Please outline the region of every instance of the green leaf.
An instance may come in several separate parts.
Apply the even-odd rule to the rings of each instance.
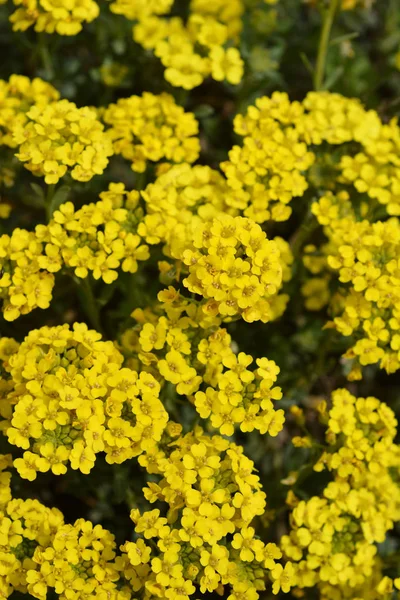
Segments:
[[[57,189],[50,201],[49,214],[52,215],[59,207],[62,204],[67,200],[71,190],[71,187],[67,185],[63,185],[58,189]]]
[[[360,36],[360,32],[353,32],[351,33],[345,34],[332,39],[330,42],[330,45],[335,45],[348,40],[354,39]]]
[[[211,117],[214,113],[215,112],[213,107],[205,104],[200,104],[194,111],[194,113],[195,117],[199,119],[203,119]]]
[[[111,299],[116,289],[118,284],[118,280],[116,280],[110,284],[108,284],[104,287],[102,292],[98,298],[97,297],[97,302],[100,307],[104,307]]]
[[[30,185],[32,189],[35,193],[37,197],[42,199],[44,203],[44,201],[45,195],[44,190],[41,186],[37,184],[32,182]]]
[[[338,66],[338,67],[334,69],[330,75],[327,78],[323,86],[323,90],[328,90],[333,87],[336,82],[340,79],[344,72],[344,67],[342,66]]]

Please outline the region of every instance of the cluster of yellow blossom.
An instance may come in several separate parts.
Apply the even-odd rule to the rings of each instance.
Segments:
[[[142,212],[139,206],[139,193],[135,191],[127,192],[123,183],[111,183],[107,191],[100,193],[100,201],[84,205],[76,211],[71,202],[64,203],[54,214],[49,226],[38,226],[35,233],[44,246],[48,262],[60,268],[64,265],[73,269],[76,276],[84,279],[90,272],[96,280],[102,278],[105,283],[111,283],[118,278],[117,270],[120,266],[123,272],[135,273],[138,268],[138,261],[143,261],[149,258],[148,248],[137,233],[137,229],[142,217]]]
[[[178,394],[190,396],[198,390],[202,382],[215,386],[223,369],[222,361],[224,357],[235,356],[231,348],[231,337],[226,330],[219,327],[221,320],[213,316],[206,315],[198,304],[182,296],[178,290],[171,286],[157,294],[161,304],[143,309],[135,309],[131,316],[137,323],[124,332],[121,338],[121,350],[128,360],[128,364],[137,371],[144,367],[156,377],[175,385]]]
[[[110,138],[104,131],[104,127],[97,117],[96,111],[88,107],[79,108],[73,103],[65,99],[42,106],[33,106],[26,114],[26,122],[16,124],[13,130],[13,140],[19,147],[19,151],[16,155],[34,175],[44,176],[46,184],[56,184],[70,168],[72,178],[81,181],[89,181],[94,175],[103,173],[108,163],[108,159],[113,153],[113,146]]]
[[[267,577],[273,580],[272,593],[277,594],[281,588],[285,592],[289,592],[292,576],[292,565],[288,562],[284,568],[277,561],[282,557],[279,548],[273,543],[266,544],[257,537],[251,523],[255,516],[263,514],[265,507],[265,496],[252,461],[245,456],[242,448],[218,436],[209,437],[198,427],[184,436],[180,436],[181,426],[171,422],[166,430],[168,434],[153,452],[138,459],[148,472],[162,477],[158,483],[150,482],[143,491],[147,500],[152,503],[160,501],[169,504],[168,517],[162,517],[159,509],[141,513],[135,508],[131,513],[136,533],[142,535],[134,542],[127,542],[123,547],[132,575],[138,583],[138,590],[144,588],[149,596],[186,600],[199,589],[202,594],[215,591],[231,600],[257,600],[259,591],[265,590]]]
[[[397,119],[392,119],[389,124],[377,123],[374,135],[361,140],[362,151],[353,156],[343,156],[340,165],[344,182],[351,183],[360,194],[366,194],[372,201],[376,201],[385,206],[389,215],[400,216],[400,130]],[[371,201],[371,209],[375,205]]]
[[[93,0],[51,0],[12,0],[17,8],[10,18],[14,31],[24,31],[33,25],[36,32],[45,32],[50,34],[54,33],[71,36],[75,35],[81,31],[83,23],[89,23],[98,17],[100,11],[97,3]]]
[[[39,78],[30,79],[27,77],[19,75],[11,75],[8,81],[0,80],[0,145],[5,145],[13,148],[17,146],[12,134],[13,129],[17,123],[24,124],[27,119],[25,115],[33,106],[44,108],[46,105],[59,99],[59,93],[52,85]]]
[[[199,295],[207,300],[203,310],[210,314],[220,315],[224,319],[231,319],[240,316],[247,322],[259,320],[266,323],[283,313],[288,296],[278,294],[282,281],[282,264],[279,244],[273,240],[268,240],[264,231],[253,220],[242,217],[234,217],[221,213],[212,220],[199,226],[194,233],[193,245],[182,252],[182,260],[188,270],[188,276],[183,281],[184,286],[191,292]]]
[[[69,202],[62,204],[51,220],[48,225],[38,225],[33,232],[15,228],[10,236],[6,235],[0,236],[0,263],[2,270],[0,281],[0,296],[3,300],[3,312],[6,320],[12,321],[38,307],[44,309],[49,307],[55,280],[53,275],[63,268],[71,268],[77,277],[86,278],[90,272],[96,280],[102,278],[104,282],[110,283],[117,279],[117,270],[120,266],[123,272],[136,273],[139,261],[146,260],[149,256],[148,248],[137,233],[137,225],[141,218],[141,211],[138,205],[139,195],[136,191],[126,192],[123,184],[110,184],[109,190],[100,194],[101,201],[85,205],[81,209],[75,210],[73,204]]]
[[[158,162],[164,159],[173,163],[187,162],[192,163],[198,158],[200,150],[200,144],[197,137],[199,124],[192,113],[186,113],[182,107],[176,104],[174,99],[171,95],[164,93],[157,95],[146,92],[141,96],[135,96],[119,99],[116,104],[111,104],[104,110],[103,119],[110,128],[107,133],[113,141],[115,154],[120,154],[132,163],[132,169],[140,173],[145,171],[148,161]]]
[[[107,87],[114,88],[119,87],[124,80],[130,69],[125,65],[119,62],[114,61],[112,62],[104,62],[99,71],[101,80]]]
[[[308,294],[309,308],[320,308],[326,301],[330,300],[330,309],[334,317],[331,326],[345,336],[351,336],[353,343],[344,356],[354,361],[349,377],[353,379],[361,379],[361,366],[377,363],[390,374],[400,368],[400,265],[399,261],[400,243],[400,222],[395,216],[386,221],[372,222],[366,219],[358,220],[347,191],[335,194],[329,193],[313,204],[311,210],[323,228],[329,241],[319,248],[313,245],[305,247],[304,263],[318,278],[311,279],[304,292]],[[329,271],[337,274],[340,286],[333,296],[328,289],[330,277]],[[367,204],[360,205],[361,214],[367,210]]]
[[[135,310],[132,315],[138,323],[122,336],[122,351],[131,359],[133,368],[139,369],[141,364],[157,377],[176,386],[177,394],[188,395],[202,419],[210,418],[211,425],[225,435],[232,436],[238,423],[242,432],[258,430],[263,434],[277,435],[283,429],[284,415],[283,410],[275,410],[272,401],[281,399],[282,393],[280,387],[274,387],[280,369],[273,361],[263,358],[256,360],[257,368],[253,370],[248,369],[253,361],[251,356],[241,352],[237,355],[232,349],[232,340],[226,330],[218,327],[220,321],[205,316],[200,307],[181,296],[173,287],[158,294],[163,303],[153,311]]]
[[[272,386],[276,381],[279,369],[275,363],[265,358],[256,359],[257,368],[253,371],[248,368],[253,361],[252,357],[241,352],[236,356],[232,352],[222,359],[222,365],[227,369],[218,376],[217,390],[208,386],[204,392],[198,391],[195,396],[195,405],[197,410],[202,418],[210,418],[212,426],[218,429],[224,435],[233,435],[236,424],[240,424],[240,430],[247,433],[257,429],[263,435],[268,434],[275,437],[282,429],[284,421],[284,410],[275,410],[272,400],[279,400],[282,396],[281,388]]]
[[[36,499],[19,499],[11,497],[10,482],[10,473],[4,472],[5,467],[10,466],[11,459],[10,455],[0,455],[0,507],[1,511],[0,538],[0,593],[3,598],[8,598],[14,591],[24,594],[29,594],[39,600],[45,600],[48,592],[53,590],[61,600],[83,600],[88,597],[98,600],[108,597],[114,600],[121,597],[127,600],[131,599],[131,588],[125,580],[123,573],[125,564],[121,556],[117,556],[114,536],[100,525],[94,525],[89,521],[79,519],[73,524],[66,524],[62,514],[57,508],[48,508]]]
[[[303,195],[308,186],[306,179],[302,173],[310,168],[314,161],[314,154],[308,150],[307,144],[303,140],[301,134],[293,124],[296,118],[304,112],[299,102],[290,103],[287,94],[275,92],[271,98],[265,97],[256,100],[256,106],[249,107],[246,116],[238,115],[234,121],[234,129],[237,134],[243,136],[243,145],[233,147],[229,154],[229,160],[222,163],[221,167],[227,178],[228,184],[233,190],[233,196],[227,199],[227,204],[243,211],[244,215],[259,223],[270,220],[283,221],[288,219],[292,211],[288,205],[294,197]]]
[[[200,85],[209,76],[218,81],[225,81],[235,85],[241,82],[245,65],[236,46],[242,28],[243,0],[216,0],[212,2],[205,0],[191,0],[189,7],[189,15],[186,22],[179,16],[166,16],[171,8],[172,0],[131,2],[124,0],[116,0],[111,5],[111,10],[118,14],[122,14],[128,19],[137,21],[133,28],[133,39],[147,50],[152,50],[165,67],[165,79],[174,86],[189,90]]]
[[[366,194],[379,205],[385,205],[389,214],[397,216],[400,212],[400,164],[398,156],[400,145],[400,131],[396,119],[385,125],[375,111],[365,109],[359,99],[350,99],[330,92],[310,92],[302,102],[290,102],[287,93],[274,92],[270,98],[264,97],[257,99],[255,105],[249,107],[245,116],[237,115],[234,122],[235,132],[243,137],[243,145],[231,148],[228,161],[223,162],[221,166],[234,193],[226,199],[228,206],[241,210],[244,215],[260,223],[270,220],[283,221],[290,217],[292,210],[289,204],[294,197],[303,196],[310,184],[318,189],[329,189],[337,183],[355,187],[360,194]],[[327,145],[341,146],[338,158]],[[350,145],[355,141],[359,146]]]
[[[388,124],[384,124],[375,110],[366,110],[358,99],[346,98],[338,94],[326,92],[310,92],[302,103],[307,112],[295,121],[295,125],[306,143],[316,145],[326,142],[331,145],[340,145],[340,158],[338,164],[324,151],[317,161],[316,166],[325,171],[325,177],[329,174],[339,184],[351,185],[347,188],[354,197],[354,188],[361,194],[367,194],[371,214],[378,205],[385,205],[389,215],[400,215],[400,163],[397,155],[400,147],[400,130],[395,119]],[[319,181],[317,176],[316,184],[325,189],[333,182]]]
[[[139,227],[140,234],[151,244],[165,243],[164,253],[175,258],[179,259],[184,248],[190,245],[194,233],[204,221],[209,221],[219,213],[226,212],[233,214],[233,210],[229,209],[226,204],[226,196],[230,191],[222,174],[218,171],[206,166],[197,165],[193,166],[186,163],[174,166],[159,175],[154,183],[150,183],[141,193],[145,203],[145,215]]]
[[[11,444],[25,450],[23,457],[14,460],[14,465],[21,477],[33,481],[39,472],[51,471],[56,475],[65,474],[69,461],[71,468],[88,474],[94,465],[97,453],[105,451],[107,463],[117,464],[150,450],[160,439],[169,418],[159,398],[160,386],[151,374],[137,372],[122,366],[123,357],[112,342],[101,341],[101,335],[82,324],[74,323],[72,330],[67,325],[31,330],[20,345],[10,338],[2,338],[1,344],[3,398],[1,408],[1,428]]]
[[[327,484],[321,496],[314,496],[307,500],[298,501],[291,515],[291,533],[281,539],[281,547],[285,555],[294,561],[294,584],[300,588],[307,588],[319,585],[322,600],[335,600],[339,598],[377,598],[380,594],[365,595],[359,590],[366,590],[373,576],[380,570],[376,544],[384,542],[386,534],[400,518],[400,489],[398,484],[400,468],[400,447],[393,443],[396,433],[397,422],[393,412],[387,405],[373,397],[357,398],[343,388],[332,393],[332,407],[326,417],[328,428],[326,434],[327,446],[313,468],[318,472],[326,469],[332,473],[334,480]]]
[[[192,241],[200,227],[222,213],[237,217],[239,210],[235,206],[234,193],[220,172],[207,166],[196,165],[192,166],[185,163],[167,169],[163,167],[160,174],[154,183],[150,184],[140,193],[145,203],[145,215],[138,227],[138,233],[150,244],[164,243],[163,251],[166,256],[179,260],[184,250],[192,245]],[[273,241],[279,246],[282,269],[282,278],[286,283],[291,277],[291,266],[293,259],[289,244],[280,237],[275,237]]]
[[[168,284],[186,274],[183,285],[205,297],[201,303],[203,318],[207,316],[228,319],[241,315],[246,320],[270,320],[279,317],[284,311],[288,297],[284,294],[277,294],[282,282],[290,279],[292,256],[288,243],[278,236],[270,242],[259,226],[247,219],[229,217],[223,213],[222,177],[207,167],[185,165],[174,166],[142,192],[144,206],[140,205],[140,193],[135,190],[127,192],[123,183],[111,183],[107,191],[100,193],[100,201],[84,205],[76,211],[71,201],[64,203],[54,213],[48,225],[37,225],[34,232],[16,228],[11,235],[0,236],[0,293],[3,300],[3,313],[7,321],[12,321],[38,307],[49,308],[56,273],[64,269],[72,269],[78,278],[86,278],[88,274],[109,284],[118,279],[118,270],[135,274],[138,268],[138,261],[146,261],[150,257],[148,247],[143,241],[150,243],[166,242],[164,252],[175,259],[175,263],[160,261],[161,280]],[[203,235],[202,230],[214,230],[216,256],[212,246],[195,249]],[[220,238],[219,229],[229,231],[232,238]],[[204,269],[214,282],[211,287],[202,271],[196,269]],[[225,291],[225,300],[220,296],[219,289]],[[240,269],[242,276],[240,280],[235,278]],[[184,210],[180,202],[188,206]],[[198,263],[192,263],[196,255]]]
[[[53,268],[50,262],[52,251],[57,257],[58,249],[53,252],[51,248],[47,248],[50,253],[43,257],[42,246],[34,232],[30,232],[26,230],[14,228],[11,235],[3,234],[0,238],[0,267],[1,271],[0,282],[0,297],[2,301],[2,309],[4,317],[7,321],[13,321],[22,314],[27,314],[37,307],[44,309],[48,308],[50,304],[54,282]],[[55,264],[55,270],[59,270],[58,259]]]
[[[51,589],[63,600],[108,599],[114,600],[140,597],[187,600],[197,592],[204,593],[216,591],[221,595],[226,591],[229,600],[258,599],[259,593],[272,583],[272,593],[289,592],[293,578],[293,566],[289,561],[284,567],[278,561],[283,556],[276,544],[262,542],[251,525],[253,518],[264,513],[266,499],[252,461],[245,456],[242,448],[218,436],[209,437],[199,427],[182,437],[180,424],[170,422],[159,443],[139,459],[149,474],[160,479],[151,482],[143,489],[146,499],[151,503],[158,501],[169,507],[165,517],[158,508],[141,513],[136,507],[131,510],[131,518],[135,526],[135,541],[125,541],[118,554],[114,536],[101,526],[82,519],[67,525],[59,509],[46,507],[37,500],[12,499],[10,484],[11,474],[4,471],[13,462],[9,455],[0,455],[0,593],[4,599],[16,591],[44,600]]]

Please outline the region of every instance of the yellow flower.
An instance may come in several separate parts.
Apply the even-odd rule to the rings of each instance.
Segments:
[[[280,589],[285,593],[289,592],[291,586],[293,582],[294,569],[292,563],[288,562],[283,569],[282,564],[277,564],[272,571],[271,574],[274,581],[273,585],[272,590],[275,595],[279,593]]]
[[[212,77],[218,81],[222,81],[225,80],[232,84],[239,84],[243,76],[244,68],[244,64],[239,52],[236,48],[229,48],[226,50],[219,46],[214,46],[210,53]]]

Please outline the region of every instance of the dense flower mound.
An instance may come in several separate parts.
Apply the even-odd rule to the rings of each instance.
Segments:
[[[24,31],[33,25],[36,32],[56,33],[60,35],[73,36],[81,31],[83,23],[89,23],[98,17],[100,11],[99,6],[94,0],[73,0],[67,1],[63,0],[59,1],[39,0],[12,0],[17,8],[10,18],[14,31]]]
[[[319,586],[323,600],[334,600],[339,592],[343,598],[377,597],[363,594],[370,584],[372,577],[379,569],[376,544],[384,542],[387,531],[400,519],[400,490],[398,484],[400,465],[400,447],[393,442],[397,431],[397,422],[393,412],[387,405],[373,397],[357,398],[343,388],[332,393],[332,407],[327,415],[326,446],[319,459],[314,465],[314,471],[329,471],[334,479],[327,484],[320,496],[314,496],[307,500],[297,501],[291,515],[291,534],[282,538],[281,543],[284,554],[294,561],[295,573],[293,582],[301,588]]]
[[[51,249],[59,259],[59,268],[63,265],[73,269],[76,277],[87,278],[89,271],[96,280],[102,278],[105,283],[111,283],[118,278],[118,268],[125,272],[134,273],[138,270],[138,261],[144,261],[149,257],[148,248],[137,233],[137,229],[142,213],[138,205],[139,195],[137,191],[127,192],[123,184],[110,184],[108,190],[100,194],[100,201],[85,205],[80,209],[75,211],[72,203],[65,203],[54,214],[49,226],[36,229],[37,236],[45,243],[46,254],[52,254]]]
[[[62,271],[83,279],[91,275],[109,285],[117,279],[120,272],[136,273],[139,263],[150,258],[149,248],[145,241],[152,245],[164,242],[163,250],[168,258],[174,258],[175,262],[159,261],[160,279],[167,284],[187,274],[184,284],[190,290],[217,301],[222,300],[210,286],[194,289],[195,271],[192,262],[185,262],[193,255],[193,237],[195,245],[201,227],[211,228],[227,219],[242,231],[235,243],[238,247],[228,246],[220,248],[219,262],[221,272],[215,274],[215,285],[222,276],[226,298],[222,307],[217,310],[214,302],[204,300],[202,306],[203,312],[226,319],[241,315],[246,320],[271,320],[281,315],[286,306],[287,294],[277,294],[283,282],[290,280],[293,257],[286,241],[278,237],[270,242],[257,224],[245,219],[229,217],[223,213],[223,180],[206,167],[193,167],[179,165],[170,169],[140,194],[137,190],[127,191],[123,183],[111,183],[106,191],[100,193],[100,200],[76,210],[71,202],[65,202],[53,214],[48,225],[38,225],[33,232],[15,228],[11,235],[0,236],[0,257],[2,268],[0,287],[3,300],[3,313],[7,321],[12,321],[38,307],[45,309],[50,305],[56,273]],[[238,287],[233,280],[235,269],[243,270],[242,279]],[[205,255],[198,265],[209,264]],[[243,248],[247,248],[245,258],[241,258]],[[181,187],[179,181],[188,185]]]
[[[183,249],[190,243],[195,231],[205,221],[209,221],[219,213],[229,210],[225,199],[230,190],[220,172],[207,166],[183,164],[173,166],[158,176],[154,183],[150,183],[141,193],[145,203],[146,214],[139,230],[148,243],[152,244],[165,243],[164,252],[169,255],[179,259]]]
[[[134,311],[132,316],[138,322],[135,327],[125,332],[122,338],[122,351],[130,357],[133,369],[144,365],[162,381],[172,383],[180,395],[188,396],[202,419],[210,419],[210,424],[224,435],[232,436],[237,425],[243,433],[255,430],[275,436],[282,430],[284,421],[284,410],[275,410],[273,401],[282,399],[281,388],[274,386],[280,369],[273,361],[263,358],[256,360],[257,369],[249,370],[254,358],[242,352],[235,354],[232,349],[232,339],[225,329],[218,327],[219,320],[204,316],[200,307],[182,297],[172,287],[158,294],[163,303],[152,311]]]
[[[3,368],[5,372],[4,382],[6,389],[1,412],[3,418],[2,429],[10,443],[25,450],[23,457],[15,459],[14,464],[23,479],[35,480],[38,472],[52,471],[56,475],[65,474],[68,462],[72,468],[88,474],[94,465],[97,453],[104,451],[109,464],[120,463],[152,448],[160,438],[169,418],[158,397],[160,386],[151,374],[138,373],[122,366],[123,358],[112,342],[101,341],[101,335],[82,324],[75,323],[72,330],[67,325],[31,331],[21,344],[6,338],[2,339]]]
[[[208,300],[204,307],[205,311],[228,319],[240,315],[247,323],[259,320],[267,322],[274,318],[275,311],[279,314],[284,297],[278,297],[277,293],[282,283],[282,265],[279,246],[275,241],[267,239],[266,235],[258,225],[249,219],[221,214],[211,221],[199,227],[194,236],[193,247],[183,251],[182,258],[190,273],[182,282],[190,292],[201,295]]]
[[[0,556],[2,565],[0,577],[0,589],[3,597],[7,598],[15,591],[33,596],[39,600],[44,600],[49,591],[55,591],[60,598],[66,600],[72,596],[77,599],[89,596],[101,599],[107,593],[116,597],[117,585],[124,584],[116,554],[117,549],[114,536],[100,525],[93,526],[92,522],[79,519],[73,524],[66,524],[62,514],[57,508],[48,508],[36,499],[26,499],[12,498],[10,483],[11,474],[4,470],[11,465],[10,455],[0,455],[0,492],[1,526]],[[129,587],[125,584],[125,597],[130,598]],[[112,578],[106,583],[105,574]]]
[[[110,137],[114,143],[114,152],[121,155],[132,163],[132,169],[140,173],[145,172],[148,161],[157,162],[163,159],[173,163],[187,162],[192,164],[198,157],[200,148],[199,141],[196,136],[198,132],[198,124],[192,113],[185,113],[184,109],[175,103],[174,99],[171,95],[164,93],[158,96],[150,93],[145,93],[141,96],[135,96],[120,99],[116,104],[110,104],[105,111],[103,117],[104,122],[111,127],[108,131]]]
[[[238,600],[400,600],[400,451],[398,427],[400,355],[400,19],[397,0],[11,0],[0,0],[0,389],[0,600]]]
[[[221,166],[234,193],[233,199],[228,198],[228,204],[236,207],[243,211],[244,215],[260,223],[270,220],[283,221],[288,219],[292,211],[288,205],[293,198],[303,195],[308,186],[302,171],[308,171],[315,159],[313,153],[309,151],[307,145],[293,122],[296,113],[302,113],[302,107],[298,102],[290,104],[287,94],[275,92],[271,98],[264,97],[256,101],[256,105],[249,108],[246,116],[236,116],[234,123],[235,132],[243,137],[243,146],[234,146],[229,153],[229,161],[224,162]]]
[[[0,456],[0,503],[2,519],[0,590],[5,598],[14,591],[27,592],[39,600],[43,600],[52,588],[63,600],[73,597],[78,600],[86,598],[122,597],[128,600],[140,594],[147,598],[187,598],[197,592],[227,591],[231,600],[239,600],[244,597],[256,600],[259,592],[272,585],[273,594],[290,589],[292,570],[291,562],[284,567],[278,562],[282,555],[276,544],[264,542],[254,535],[254,529],[249,526],[254,516],[262,514],[265,508],[265,497],[252,461],[244,455],[241,448],[219,436],[209,437],[199,428],[183,436],[179,424],[170,422],[159,444],[141,462],[148,472],[157,478],[160,483],[151,483],[143,490],[148,501],[169,507],[167,512],[157,509],[141,512],[137,509],[131,510],[136,542],[128,541],[121,545],[119,554],[114,535],[99,525],[80,519],[67,525],[60,510],[46,507],[36,500],[11,499],[10,474],[4,470],[11,465],[10,456]]]
[[[26,113],[34,106],[41,108],[59,99],[59,93],[53,86],[39,78],[30,79],[27,77],[19,75],[12,75],[8,81],[0,80],[0,144],[15,148],[17,143],[12,134],[14,126],[18,123],[24,124],[27,120]]]
[[[141,219],[142,213],[138,206],[139,196],[137,191],[127,192],[123,184],[110,184],[109,189],[100,194],[101,198],[98,202],[85,205],[80,209],[76,210],[71,202],[64,203],[54,214],[48,225],[38,225],[33,233],[15,228],[11,236],[3,235],[0,239],[0,251],[2,270],[0,284],[3,300],[3,312],[6,320],[12,321],[38,307],[45,309],[50,305],[55,281],[55,273],[63,270],[74,274],[79,278],[86,278],[90,272],[95,279],[100,279],[109,284],[117,279],[119,266],[123,272],[135,273],[138,268],[138,261],[146,260],[149,256],[148,248],[137,233],[137,226]]]
[[[104,127],[97,118],[96,111],[86,107],[80,108],[65,99],[42,107],[34,106],[26,113],[27,123],[17,124],[13,131],[13,139],[19,146],[19,151],[16,155],[19,160],[25,163],[25,167],[36,175],[44,176],[46,184],[56,184],[59,180],[70,168],[72,178],[79,181],[89,181],[94,175],[103,173],[108,163],[108,159],[113,153],[111,140],[104,132]]]
[[[400,244],[400,224],[397,218],[374,222],[357,217],[346,192],[342,192],[337,195],[329,194],[323,197],[311,207],[319,222],[324,228],[328,241],[320,250],[313,246],[306,248],[305,265],[318,276],[310,281],[305,291],[314,302],[317,309],[330,300],[333,319],[330,325],[338,330],[341,334],[354,340],[345,357],[352,360],[353,364],[350,376],[353,380],[361,378],[361,367],[377,363],[389,373],[394,372],[400,368],[400,338],[398,333],[400,312],[400,285],[398,260]],[[329,281],[333,277],[337,277],[339,286],[336,294],[331,297],[328,290]]]
[[[189,8],[190,13],[187,21],[179,17],[168,15],[172,4],[170,0],[131,3],[124,0],[116,0],[110,7],[113,12],[124,15],[128,19],[138,21],[133,27],[133,39],[147,50],[152,50],[165,67],[165,80],[173,86],[190,90],[200,85],[209,76],[218,81],[226,81],[231,84],[239,84],[243,76],[244,66],[239,50],[231,44],[237,45],[239,34],[242,28],[242,17],[244,6],[242,0],[217,0],[211,3],[203,0],[191,0]]]
[[[293,176],[301,183],[298,196],[315,192],[320,198],[311,204],[311,212],[322,227],[329,243],[305,245],[303,262],[315,276],[302,284],[306,308],[317,311],[328,304],[333,317],[332,325],[343,335],[352,337],[346,357],[353,361],[349,376],[352,380],[361,378],[361,367],[377,363],[390,374],[399,368],[397,324],[399,301],[396,275],[399,235],[397,219],[383,220],[378,218],[399,214],[399,177],[398,150],[400,142],[400,130],[396,120],[384,124],[375,111],[365,109],[358,99],[349,99],[327,92],[310,92],[303,102],[290,102],[286,94],[278,93],[257,100],[244,117],[236,116],[234,129],[244,137],[243,147],[235,146],[230,153],[230,160],[221,165],[227,177],[227,183],[242,200],[242,204],[232,202],[232,195],[224,197],[228,206],[237,208],[260,224],[269,220],[281,221],[288,218],[293,210],[289,206],[294,194]],[[290,171],[286,194],[283,170]],[[324,170],[330,175],[329,182],[322,175]],[[332,271],[337,273],[337,282]]]
[[[235,191],[236,204],[228,197],[228,204],[242,210],[245,215],[260,223],[270,220],[281,221],[287,220],[293,212],[290,204],[294,197],[303,196],[307,190],[315,187],[331,189],[335,185],[345,186],[353,193],[353,184],[357,193],[366,194],[375,202],[386,206],[389,214],[399,215],[399,163],[397,158],[400,141],[400,132],[396,119],[385,125],[375,111],[365,109],[359,100],[346,98],[340,95],[327,92],[310,92],[302,102],[290,102],[287,93],[275,92],[270,98],[264,97],[257,99],[254,106],[249,107],[245,116],[239,115],[234,119],[235,132],[244,138],[242,146],[234,146],[229,154],[229,161],[225,161],[221,166],[227,177],[229,186]],[[320,176],[325,172],[330,176],[328,181]]]
[[[150,473],[160,476],[158,483],[149,483],[144,493],[148,501],[168,503],[167,518],[162,518],[158,509],[141,514],[136,508],[131,513],[136,533],[142,534],[136,542],[126,543],[124,549],[133,571],[140,570],[142,585],[150,595],[173,598],[178,594],[186,598],[199,591],[203,593],[217,591],[232,600],[243,598],[258,598],[258,591],[265,590],[268,574],[273,582],[273,590],[276,594],[281,587],[285,592],[290,589],[291,563],[286,564],[285,571],[279,562],[282,553],[274,543],[265,543],[255,535],[255,531],[250,525],[254,517],[264,512],[266,499],[252,461],[245,456],[241,448],[219,436],[209,437],[198,427],[184,436],[179,436],[180,427],[171,423],[167,430],[174,439],[167,447],[161,442],[158,449],[139,460]]]

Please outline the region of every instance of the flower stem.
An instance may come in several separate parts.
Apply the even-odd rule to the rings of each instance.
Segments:
[[[56,189],[56,185],[54,184],[49,184],[47,190],[46,198],[46,202],[45,206],[47,222],[49,222],[52,216],[53,212],[52,202]]]
[[[329,6],[323,16],[323,24],[319,43],[316,67],[314,78],[314,87],[316,91],[323,89],[323,85],[325,73],[325,68],[331,30],[340,1],[341,0],[329,0]]]
[[[41,32],[39,35],[39,51],[43,67],[46,75],[46,79],[51,81],[54,76],[54,70],[51,55],[47,43],[46,33]]]
[[[305,243],[309,238],[314,231],[318,228],[319,224],[316,218],[310,213],[306,217],[304,221],[299,228],[292,237],[290,241],[291,250],[293,254],[294,258],[297,258],[302,248]]]
[[[82,305],[91,325],[100,333],[104,336],[104,332],[101,324],[99,308],[96,301],[89,279],[87,277],[81,280],[79,288],[83,302],[82,301]]]

